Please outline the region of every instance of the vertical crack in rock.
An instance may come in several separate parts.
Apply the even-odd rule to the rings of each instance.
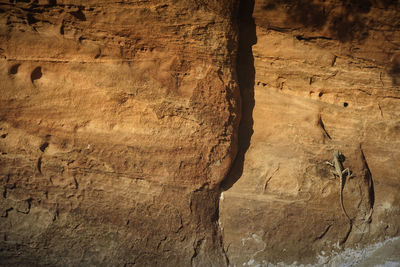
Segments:
[[[256,26],[252,15],[253,13],[255,0],[239,0],[239,8],[236,14],[236,19],[238,34],[238,46],[236,62],[236,71],[241,100],[241,113],[240,122],[238,130],[238,151],[228,174],[221,184],[220,189],[224,191],[228,190],[241,177],[243,170],[245,154],[250,145],[251,137],[253,133],[253,110],[255,103],[254,95],[255,75],[254,56],[253,58],[252,46],[256,44],[257,40],[256,33]],[[227,263],[229,266],[229,259],[224,247],[223,236],[223,230],[221,227],[219,217],[219,202],[223,197],[223,192],[220,192],[220,198],[217,199],[217,220],[216,218],[219,239],[221,247]]]
[[[399,24],[387,21],[398,21],[398,16],[393,16],[395,10],[399,11],[400,3],[396,0],[383,6],[382,1],[364,1],[365,5],[347,1],[261,1],[255,1],[253,15],[257,28],[257,44],[251,47],[251,12],[245,12],[250,1],[242,1],[238,17],[239,41],[237,73],[242,99],[242,116],[239,132],[238,154],[229,174],[221,186],[222,192],[220,202],[220,224],[225,249],[231,265],[264,264],[264,260],[274,264],[281,262],[288,264],[296,261],[300,264],[314,263],[318,251],[337,248],[337,241],[349,248],[375,242],[385,236],[395,236],[399,234],[398,215],[393,209],[398,207],[399,197],[396,193],[398,173],[397,168],[393,167],[399,158],[399,123],[391,120],[398,114],[398,86],[400,79],[400,64],[399,49],[385,39],[385,34],[393,43],[398,44]],[[332,213],[332,206],[337,197],[323,179],[328,173],[320,163],[329,149],[350,150],[357,154],[357,160],[351,160],[348,166],[357,178],[347,184],[345,190],[346,205],[354,216],[354,224],[334,223],[339,215]],[[270,175],[280,162],[280,171],[269,181]],[[363,143],[362,160],[357,147],[360,139]],[[255,67],[255,80],[249,79]],[[338,118],[342,118],[346,123],[338,123]],[[267,248],[259,253],[266,243]],[[306,200],[305,195],[314,196]]]
[[[398,88],[393,86],[400,82],[400,51],[393,46],[399,37],[395,13],[386,9],[353,7],[355,14],[339,1],[316,2],[271,0],[267,2],[251,0],[141,1],[61,1],[51,0],[35,1],[21,0],[2,5],[0,12],[4,18],[0,28],[0,58],[3,62],[0,114],[0,198],[1,214],[0,228],[6,237],[0,241],[2,264],[17,265],[30,260],[52,266],[67,261],[69,265],[152,266],[217,266],[236,265],[263,260],[274,262],[286,261],[311,262],[317,250],[329,242],[345,235],[348,227],[344,224],[330,226],[336,215],[330,210],[337,197],[321,179],[327,171],[318,164],[326,151],[337,146],[346,148],[361,139],[369,149],[354,171],[361,178],[347,185],[347,199],[357,202],[358,194],[350,194],[359,181],[361,197],[358,213],[370,220],[373,210],[375,233],[365,237],[361,245],[380,238],[380,233],[398,235],[397,193],[398,171],[392,164],[399,158]],[[358,231],[349,232],[346,248],[357,244]],[[381,35],[383,28],[392,43],[390,47]],[[323,118],[315,123],[315,114],[319,109]],[[324,144],[329,135],[335,138]],[[316,197],[304,201],[308,194]],[[20,243],[18,251],[11,246]]]
[[[239,4],[239,10],[237,15],[238,33],[239,37],[236,67],[237,75],[241,98],[241,118],[238,131],[238,152],[230,170],[226,178],[222,183],[222,190],[227,190],[242,176],[245,154],[250,145],[251,137],[253,133],[253,120],[252,115],[255,103],[254,96],[255,74],[254,59],[252,50],[252,46],[256,44],[257,40],[256,33],[256,26],[252,15],[254,7],[254,0],[247,1],[245,0],[241,0]]]

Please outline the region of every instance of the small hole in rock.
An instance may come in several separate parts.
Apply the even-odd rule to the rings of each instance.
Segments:
[[[3,138],[3,139],[7,137],[8,134],[3,134],[2,133],[1,138]]]
[[[318,97],[322,97],[324,93],[322,92],[321,91],[318,95]]]
[[[344,107],[347,107],[348,105],[347,101],[346,103],[345,101],[343,104]]]
[[[19,69],[20,64],[13,64],[15,65],[11,66],[11,68],[10,68],[8,73],[10,74],[14,74],[13,75],[17,73],[18,71],[18,67]]]
[[[32,83],[36,80],[41,78],[42,76],[42,72],[41,67],[37,67],[32,71],[31,76],[31,81]]]

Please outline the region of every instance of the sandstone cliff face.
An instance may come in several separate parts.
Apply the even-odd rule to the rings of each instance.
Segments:
[[[235,5],[234,1],[81,1],[68,0],[64,1],[1,1],[0,44],[1,103],[0,108],[1,151],[0,168],[2,193],[0,205],[1,264],[70,266],[83,265],[125,266],[132,265],[188,265],[196,263],[226,265],[216,222],[218,196],[215,189],[225,176],[235,156],[239,93],[234,75],[236,47],[236,27],[232,20]]]
[[[400,5],[395,1],[260,1],[249,3],[248,11],[240,16],[240,50],[246,54],[239,54],[238,76],[244,104],[243,116],[239,132],[240,150],[232,171],[225,182],[220,204],[220,222],[225,250],[232,266],[253,265],[269,262],[306,263],[326,262],[326,256],[337,252],[344,248],[357,247],[389,237],[399,235],[400,211],[399,207],[400,117],[399,63],[400,47]],[[340,150],[346,157],[343,167],[351,169],[355,178],[347,179],[344,189],[344,207],[354,223],[351,227],[341,209],[339,200],[340,188],[338,179],[331,180],[330,167],[324,163],[331,159],[334,150]]]
[[[259,0],[255,1],[179,0],[78,1],[74,0],[0,1],[0,182],[2,193],[0,197],[0,258],[3,265],[100,266],[239,266],[284,262],[313,263],[345,248],[365,245],[399,234],[400,90],[400,4],[395,1],[303,1]],[[354,224],[349,224],[339,205],[339,180],[331,180],[330,168],[324,162],[331,159],[334,150],[340,150],[347,157],[344,166],[352,170],[354,178],[345,182],[344,205]]]

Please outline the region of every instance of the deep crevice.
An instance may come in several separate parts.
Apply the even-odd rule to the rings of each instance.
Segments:
[[[236,75],[241,97],[241,118],[238,130],[238,151],[235,159],[228,174],[222,182],[220,187],[221,191],[229,190],[242,176],[243,171],[245,155],[250,145],[250,141],[253,134],[253,111],[255,103],[254,95],[255,77],[255,73],[254,58],[252,50],[252,46],[256,44],[257,41],[255,21],[252,15],[253,13],[255,0],[240,0],[236,19],[238,32],[238,45],[236,67]],[[216,225],[221,249],[226,261],[227,265],[230,266],[228,254],[224,247],[223,236],[219,228],[220,202],[220,198],[217,198],[216,203],[217,210],[216,217]]]
[[[240,0],[238,15],[237,19],[239,35],[237,57],[237,62],[236,69],[241,98],[241,119],[238,131],[238,152],[229,173],[221,185],[221,189],[224,191],[232,187],[238,180],[242,176],[245,154],[249,147],[251,138],[253,133],[253,111],[255,103],[254,95],[255,75],[254,57],[251,47],[257,43],[256,28],[255,22],[253,16],[254,0]]]

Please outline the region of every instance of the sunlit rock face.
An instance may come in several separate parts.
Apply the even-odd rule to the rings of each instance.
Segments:
[[[362,247],[399,234],[400,208],[400,5],[397,1],[371,0],[354,1],[212,0],[174,0],[80,1],[76,0],[0,1],[0,266],[253,266],[271,263],[318,263],[331,264],[329,256],[348,248]],[[337,150],[343,154],[343,167],[351,170],[353,178],[344,176],[343,206],[351,221],[343,213],[340,202],[340,180],[332,177],[333,168],[326,164]]]
[[[301,263],[327,263],[329,255],[345,248],[356,248],[399,234],[400,208],[400,70],[400,4],[394,1],[289,1],[257,0],[242,2],[239,18],[239,31],[238,77],[243,101],[242,119],[239,132],[239,153],[231,172],[224,182],[224,191],[221,197],[219,222],[223,233],[224,248],[232,266],[264,264],[268,262]],[[351,170],[354,176],[346,181],[343,192],[343,205],[353,224],[348,220],[340,207],[340,179],[333,179],[326,161],[331,161],[335,150],[342,152],[346,159],[342,164]]]
[[[237,32],[233,18],[237,8],[235,1],[138,1],[98,1],[0,1],[0,153],[1,211],[0,226],[1,242],[0,259],[1,264],[69,266],[85,265],[108,266],[180,266],[208,264],[226,265],[216,222],[217,218],[218,186],[225,177],[236,154],[236,136],[240,113],[239,92],[235,75]]]

